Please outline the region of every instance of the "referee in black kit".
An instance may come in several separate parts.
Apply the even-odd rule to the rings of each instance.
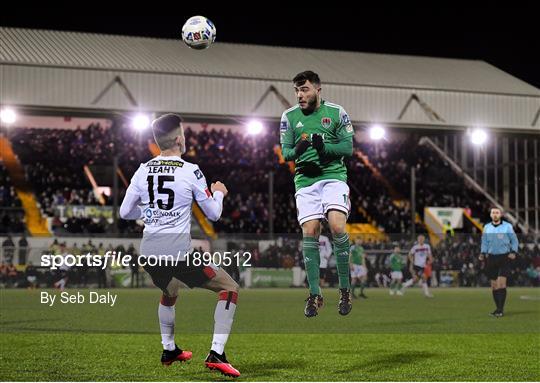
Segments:
[[[506,298],[506,282],[511,270],[510,262],[515,259],[518,251],[518,240],[511,224],[502,220],[502,210],[494,206],[490,211],[491,222],[485,225],[482,236],[481,251],[480,260],[486,259],[486,273],[491,282],[493,296],[496,306],[496,310],[489,314],[495,317],[502,317],[504,314],[504,306]]]

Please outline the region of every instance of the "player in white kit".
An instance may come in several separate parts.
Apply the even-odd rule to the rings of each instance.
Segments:
[[[320,278],[322,286],[328,286],[329,278],[329,273],[328,271],[329,263],[332,253],[332,245],[328,237],[322,234],[319,238],[320,263]]]
[[[429,291],[427,282],[427,278],[424,272],[424,269],[427,263],[432,264],[433,258],[430,245],[425,242],[425,238],[422,234],[417,237],[417,242],[411,249],[408,255],[410,263],[410,270],[412,278],[403,284],[402,293],[405,288],[409,287],[418,282],[421,281],[422,288],[425,296],[431,298],[433,297]]]
[[[225,375],[237,377],[241,374],[226,359],[224,350],[232,325],[238,297],[238,284],[222,269],[213,265],[207,266],[200,264],[196,266],[188,258],[192,250],[191,243],[191,208],[195,200],[208,218],[215,222],[221,217],[223,200],[228,192],[225,186],[220,182],[213,183],[209,191],[204,175],[198,166],[180,158],[185,151],[185,139],[180,116],[173,114],[166,114],[152,122],[152,128],[155,140],[161,151],[160,155],[141,165],[132,178],[120,209],[120,216],[124,219],[142,219],[145,225],[140,252],[141,258],[147,262],[143,267],[150,275],[154,284],[163,291],[158,311],[162,342],[164,350],[161,359],[162,365],[169,365],[176,361],[185,361],[191,359],[193,352],[181,350],[176,344],[174,338],[175,314],[175,304],[180,286],[184,284],[191,288],[200,287],[219,293],[214,316],[214,333],[210,352],[205,362],[206,366],[211,369],[216,369]]]

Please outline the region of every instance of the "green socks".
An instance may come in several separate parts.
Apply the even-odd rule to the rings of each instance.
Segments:
[[[317,238],[311,237],[304,237],[303,242],[303,254],[305,266],[305,269],[307,276],[310,294],[321,294],[319,283],[320,282],[319,277],[320,259],[319,246],[319,242]]]
[[[303,253],[306,273],[309,286],[310,294],[321,294],[319,275],[320,262],[319,243],[318,239],[313,237],[304,237],[303,242]],[[335,253],[340,288],[350,288],[349,273],[349,254],[350,248],[349,241],[349,237],[347,233],[334,235],[333,245],[334,255]]]
[[[350,288],[349,273],[349,254],[350,250],[349,237],[347,233],[343,233],[334,235],[333,242],[333,248],[336,259],[337,269],[339,280],[339,288]]]

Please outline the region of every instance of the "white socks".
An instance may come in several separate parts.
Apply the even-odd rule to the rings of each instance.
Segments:
[[[231,329],[236,308],[236,304],[238,296],[237,292],[229,291],[224,291],[219,294],[214,316],[215,321],[214,332],[211,349],[220,355],[223,354],[225,345],[228,339]]]
[[[229,336],[233,322],[238,294],[231,291],[224,291],[219,294],[218,301],[216,305],[214,317],[215,322],[213,339],[211,349],[220,355],[224,353],[224,348]],[[175,323],[175,305],[176,297],[172,298],[163,296],[159,305],[158,312],[163,348],[170,351],[175,349],[174,331]]]
[[[55,283],[54,285],[62,291],[65,289],[66,282],[66,278],[62,278],[62,279]]]
[[[174,305],[177,297],[171,298],[163,296],[159,305],[158,312],[159,321],[161,333],[163,348],[166,350],[173,351],[175,348],[174,334],[175,320],[175,307]]]
[[[414,279],[409,279],[409,280],[405,282],[402,286],[403,288],[407,288],[413,285],[414,283]]]
[[[428,284],[425,282],[423,282],[422,285],[423,291],[426,296],[430,295],[428,288]]]

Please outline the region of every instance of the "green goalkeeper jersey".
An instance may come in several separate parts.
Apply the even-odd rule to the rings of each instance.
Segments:
[[[344,157],[352,156],[352,145],[354,130],[348,115],[341,106],[321,100],[321,106],[310,114],[306,115],[302,112],[301,108],[297,105],[285,111],[281,117],[280,131],[282,150],[285,161],[295,161],[296,168],[294,180],[296,190],[310,186],[318,181],[332,179],[347,182],[347,171],[344,161]],[[296,157],[295,146],[304,137],[311,142],[311,138],[314,133],[323,136],[324,148],[321,154],[311,146],[300,156]]]
[[[392,253],[390,256],[390,265],[391,271],[401,271],[403,267],[403,259],[400,254],[396,253]]]
[[[351,263],[357,265],[363,265],[364,263],[364,259],[365,255],[363,246],[357,245],[353,245],[351,248]]]

